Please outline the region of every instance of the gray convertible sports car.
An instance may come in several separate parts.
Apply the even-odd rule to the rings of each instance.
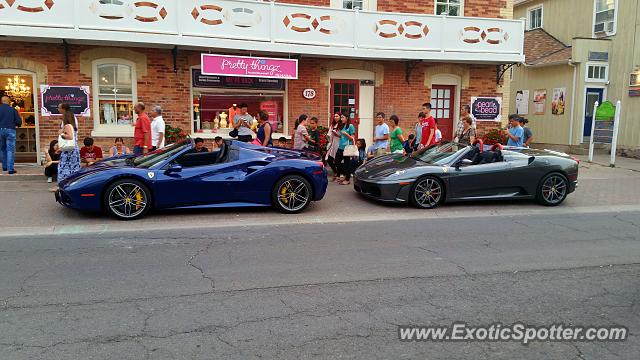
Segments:
[[[408,203],[419,208],[433,208],[446,201],[458,201],[500,199],[537,199],[541,204],[549,206],[559,205],[577,186],[579,161],[566,154],[553,151],[503,147],[499,144],[489,148],[480,144],[468,146],[452,142],[446,142],[428,148],[409,156],[391,154],[375,158],[356,170],[354,178],[354,187],[356,191],[368,197],[385,202]]]

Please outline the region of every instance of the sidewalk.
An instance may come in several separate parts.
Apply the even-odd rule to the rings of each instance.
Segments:
[[[46,178],[44,175],[44,167],[39,165],[31,164],[21,164],[15,164],[14,167],[17,173],[13,175],[9,175],[5,172],[0,172],[0,181],[12,181],[35,180],[40,180],[46,183]]]
[[[616,156],[615,163],[615,167],[617,168],[640,172],[640,159],[628,158],[629,157]],[[599,165],[609,167],[610,159],[610,154],[594,154],[593,160],[592,164],[588,162],[588,155],[573,155],[580,159],[582,166]]]

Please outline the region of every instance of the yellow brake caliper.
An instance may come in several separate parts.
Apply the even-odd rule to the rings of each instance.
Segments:
[[[135,195],[136,199],[136,210],[139,210],[141,202],[143,199],[143,197],[139,190]]]
[[[287,187],[285,186],[283,186],[280,191],[280,195],[281,199],[284,204],[288,204],[289,200],[286,194],[287,194]]]

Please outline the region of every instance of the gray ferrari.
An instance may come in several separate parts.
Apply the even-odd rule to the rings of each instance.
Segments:
[[[364,196],[384,202],[407,203],[419,208],[433,208],[444,202],[483,200],[514,199],[534,199],[547,206],[555,206],[561,204],[577,187],[579,161],[569,155],[554,151],[504,147],[499,144],[490,147],[479,144],[468,146],[453,142],[445,142],[422,150],[408,156],[392,154],[375,158],[356,169],[354,179],[354,189]]]

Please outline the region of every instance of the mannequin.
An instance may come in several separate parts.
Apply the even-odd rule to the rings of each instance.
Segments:
[[[228,115],[224,112],[223,111],[220,115],[220,120],[219,124],[220,128],[227,128],[228,123],[227,120]]]
[[[220,115],[216,115],[215,119],[214,120],[214,129],[218,129],[220,126]]]

